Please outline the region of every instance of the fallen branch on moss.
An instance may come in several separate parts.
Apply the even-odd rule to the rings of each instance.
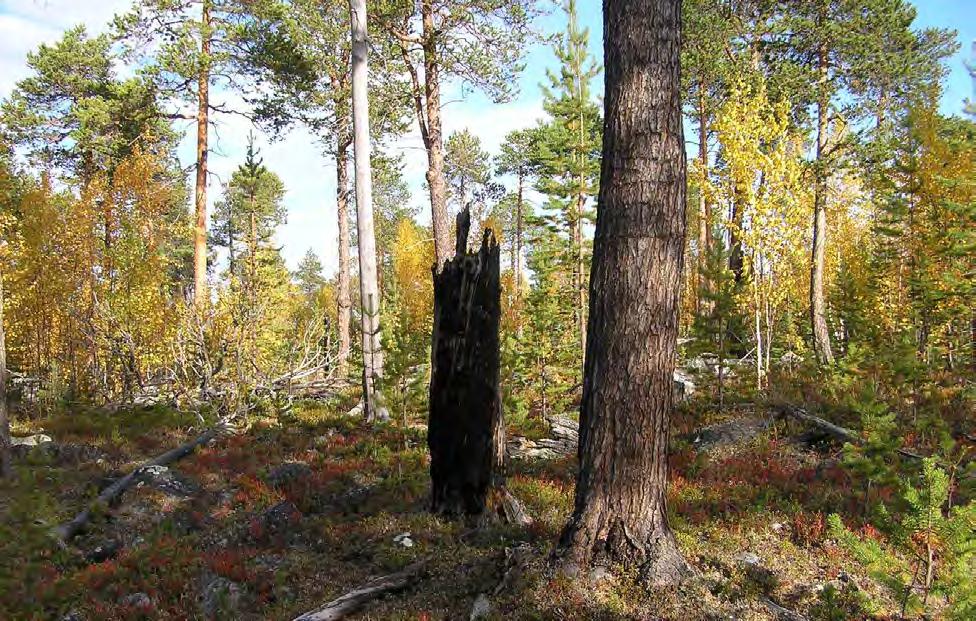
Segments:
[[[838,440],[855,444],[863,444],[863,439],[855,432],[832,423],[824,419],[811,414],[802,408],[794,405],[782,404],[774,407],[779,413],[814,426]],[[904,449],[897,449],[898,454],[913,459],[924,459],[924,456]]]
[[[429,560],[423,559],[398,572],[376,578],[313,611],[308,612],[294,619],[294,621],[334,621],[342,619],[361,608],[365,604],[385,594],[405,589],[417,579]]]
[[[54,533],[58,541],[63,543],[72,539],[82,531],[96,514],[107,509],[115,501],[130,487],[137,482],[140,474],[147,468],[155,466],[166,466],[190,455],[199,447],[233,430],[231,418],[224,418],[214,426],[192,440],[166,452],[143,464],[102,491],[92,503],[71,520],[63,523],[54,529]]]
[[[760,600],[777,621],[806,621],[805,617],[793,611],[778,605],[769,598],[763,597]]]

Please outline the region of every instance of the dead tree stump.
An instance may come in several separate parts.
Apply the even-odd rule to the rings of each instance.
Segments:
[[[432,362],[429,405],[428,443],[431,458],[432,512],[449,515],[479,516],[485,512],[488,493],[501,474],[499,455],[504,446],[499,385],[500,353],[499,331],[501,314],[500,249],[491,230],[485,229],[481,248],[476,252],[466,251],[471,214],[465,209],[457,218],[456,254],[439,272],[434,267],[434,299],[432,341]]]

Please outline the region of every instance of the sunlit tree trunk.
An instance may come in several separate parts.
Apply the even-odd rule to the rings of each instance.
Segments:
[[[516,210],[515,235],[514,245],[515,249],[514,254],[514,262],[515,300],[521,300],[522,276],[521,259],[522,255],[524,202],[524,177],[522,172],[518,172],[518,180]]]
[[[7,397],[7,373],[4,323],[3,317],[4,303],[4,294],[2,269],[0,269],[0,478],[10,477],[12,470],[10,430]]]
[[[348,120],[340,120],[340,128],[335,159],[337,174],[337,211],[339,238],[339,256],[338,279],[337,312],[339,344],[338,361],[338,374],[342,379],[348,376],[348,362],[351,346],[350,328],[351,320],[350,265],[350,237],[348,208],[349,194],[348,165],[348,148],[351,140],[349,135]]]
[[[425,145],[428,157],[428,167],[426,178],[429,187],[436,259],[439,270],[452,254],[450,223],[448,217],[446,199],[446,183],[444,175],[444,154],[440,108],[440,69],[436,42],[437,36],[434,18],[435,9],[433,0],[421,0],[421,9],[423,37],[425,119],[420,119],[426,127]]]
[[[368,98],[367,31],[367,18],[365,0],[350,0],[351,18],[352,62],[351,76],[358,244],[362,317],[362,344],[364,364],[363,379],[363,412],[367,420],[386,419],[390,416],[383,405],[378,383],[383,377],[383,354],[381,346],[380,313],[372,200]]]
[[[814,212],[810,288],[809,294],[810,302],[811,327],[815,354],[820,365],[828,365],[833,363],[830,339],[826,318],[824,292],[824,276],[826,241],[826,196],[827,186],[824,165],[828,127],[828,101],[822,95],[817,105],[817,115],[818,119],[814,197]],[[820,53],[820,67],[821,81],[826,80],[827,53],[823,48]]]
[[[203,0],[202,5],[201,28],[201,64],[198,82],[196,163],[194,248],[194,302],[200,308],[209,298],[207,287],[207,197],[209,98],[210,26],[210,0]]]
[[[561,540],[567,571],[584,570],[594,565],[617,562],[633,565],[653,584],[674,584],[688,570],[668,525],[666,502],[668,437],[673,400],[672,376],[674,368],[685,233],[685,191],[686,171],[680,99],[680,0],[604,0],[605,114],[602,168],[589,297],[589,326],[580,417],[579,469],[574,511]]]
[[[711,237],[710,232],[711,208],[706,195],[705,186],[708,176],[707,120],[704,94],[699,97],[698,113],[699,117],[699,138],[698,161],[701,179],[699,183],[698,218],[698,262],[697,266],[698,278],[698,289],[697,296],[699,313],[706,312],[702,307],[702,292],[707,292],[709,286],[705,272],[705,267],[709,250]]]

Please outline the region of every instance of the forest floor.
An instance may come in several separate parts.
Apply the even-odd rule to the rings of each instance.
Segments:
[[[50,529],[80,511],[103,486],[147,460],[198,434],[205,427],[190,416],[160,409],[118,414],[79,410],[17,423],[15,435],[48,434],[55,442],[18,454],[16,480],[0,486],[0,619],[291,619],[376,577],[429,557],[422,574],[406,589],[369,603],[355,619],[470,619],[475,600],[487,619],[828,619],[867,618],[861,607],[866,593],[875,603],[873,619],[896,615],[897,607],[843,550],[830,542],[825,516],[837,511],[856,529],[860,511],[848,477],[837,462],[838,445],[808,446],[794,440],[801,429],[748,405],[704,416],[691,405],[676,420],[670,495],[671,521],[680,545],[698,576],[677,590],[649,593],[631,576],[617,572],[594,586],[580,587],[550,572],[548,558],[572,507],[575,457],[511,461],[509,488],[525,504],[535,523],[527,528],[495,523],[477,528],[427,514],[428,475],[425,430],[420,420],[405,427],[394,422],[374,427],[344,415],[349,403],[298,406],[284,419],[256,419],[244,433],[219,439],[167,469],[156,469],[125,494],[120,505],[67,546],[57,546]],[[692,426],[739,419],[714,434],[694,434]]]

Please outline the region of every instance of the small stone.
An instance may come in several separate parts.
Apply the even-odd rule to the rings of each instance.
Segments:
[[[580,568],[577,563],[570,561],[564,561],[557,566],[557,573],[563,577],[569,579],[576,579],[580,573]]]
[[[474,621],[487,618],[491,610],[491,605],[490,601],[485,593],[480,593],[476,598],[473,604],[470,616],[468,621]]]
[[[735,559],[740,565],[745,566],[755,566],[759,565],[760,561],[760,557],[754,553],[750,552],[743,552],[736,555]]]
[[[90,564],[100,563],[116,557],[122,548],[122,544],[119,540],[109,539],[100,543],[90,550],[86,555],[86,559]]]
[[[393,541],[398,544],[404,547],[410,548],[414,546],[414,542],[411,537],[411,532],[406,532],[398,535],[394,537]]]
[[[229,615],[234,615],[240,610],[243,597],[243,591],[240,585],[223,577],[216,577],[205,586],[200,601],[200,607],[206,618],[215,618],[218,614]]]
[[[139,481],[137,487],[149,486],[170,496],[182,498],[187,498],[193,496],[199,492],[199,488],[176,474],[169,467],[154,465],[141,468],[136,475]]]
[[[153,607],[153,603],[150,597],[146,593],[138,592],[126,596],[119,600],[120,605],[131,607],[138,610],[145,611],[151,610]]]

